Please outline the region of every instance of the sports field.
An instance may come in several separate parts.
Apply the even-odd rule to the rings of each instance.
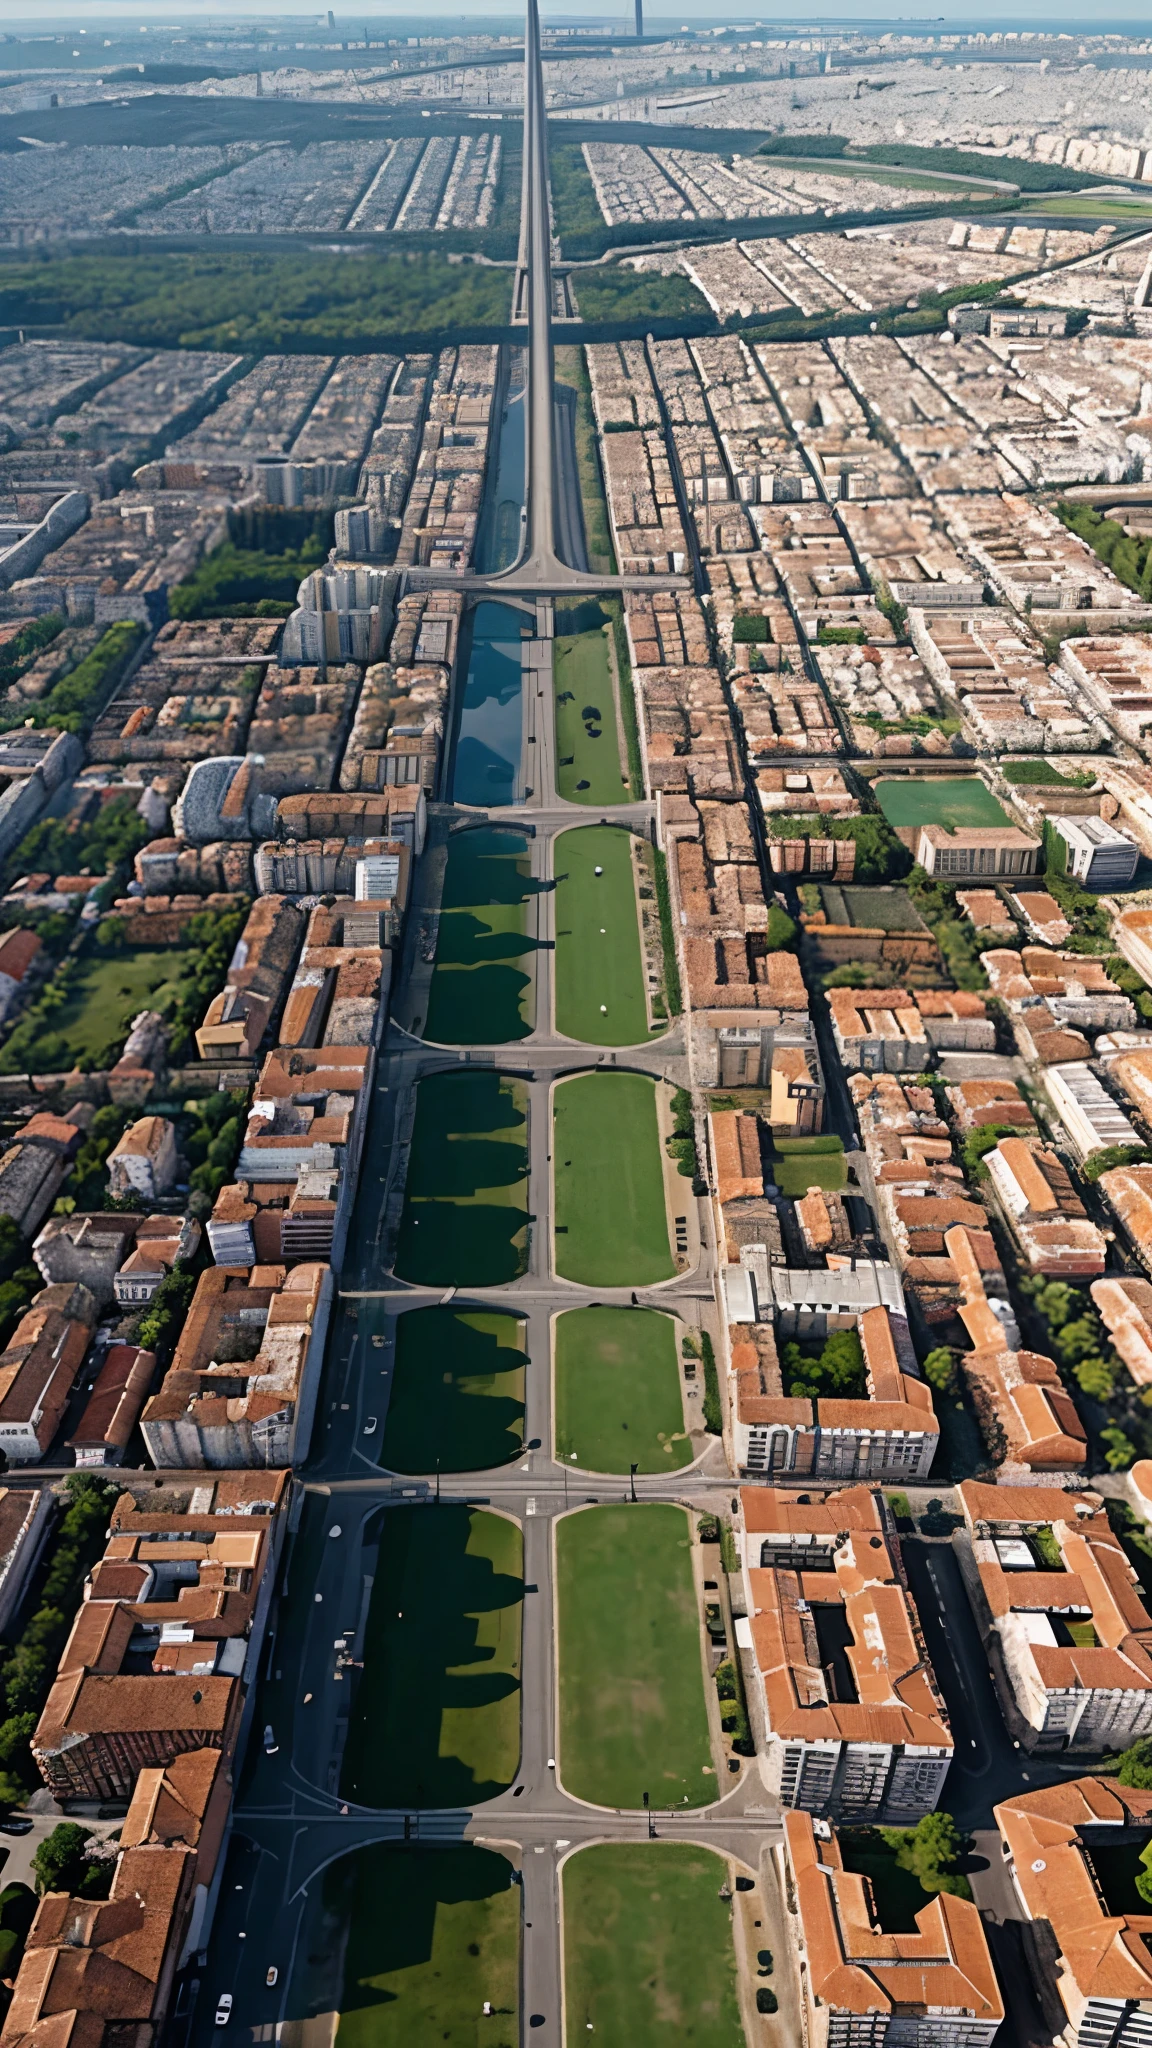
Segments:
[[[982,779],[975,776],[959,777],[912,777],[880,781],[875,786],[875,796],[888,823],[894,828],[936,824],[952,828],[1001,828],[1010,826],[1012,822]]]
[[[398,1276],[430,1285],[489,1285],[517,1278],[526,1267],[528,1218],[526,1209],[527,1143],[526,1091],[523,1084],[490,1071],[472,1070],[431,1075],[419,1083],[395,1265]]]
[[[555,1269],[560,1276],[589,1285],[640,1287],[670,1278],[676,1273],[670,1249],[654,1082],[643,1074],[598,1070],[560,1082],[553,1092],[553,1153],[555,1208]]]
[[[511,1315],[436,1307],[410,1311],[397,1318],[394,1373],[380,1454],[381,1466],[404,1473],[454,1472],[485,1469],[516,1457],[523,1445],[525,1354],[523,1321]]]
[[[564,1312],[555,1323],[555,1454],[580,1467],[603,1472],[627,1472],[634,1462],[641,1473],[668,1472],[690,1463],[693,1453],[685,1428],[677,1345],[678,1324],[672,1318],[650,1310],[594,1307]]]
[[[631,849],[631,834],[617,827],[596,825],[565,832],[554,843],[554,869],[556,884],[555,1020],[557,1031],[585,1043],[618,1046],[639,1044],[650,1037],[644,989],[644,973]]]
[[[696,1845],[658,1842],[597,1844],[567,1859],[561,1874],[568,2039],[575,2042],[592,2027],[594,2038],[616,2048],[646,2048],[674,2040],[693,2044],[693,2048],[745,2048],[736,1990],[736,1966],[729,1904],[717,1895],[730,1878],[727,1860]]]
[[[532,888],[526,839],[520,832],[485,827],[458,832],[449,841],[434,966],[423,1037],[445,1044],[497,1044],[521,1038],[533,1029],[532,979],[524,964],[533,942],[526,937],[527,905]]]
[[[562,798],[579,803],[603,805],[619,803],[628,796],[628,780],[621,770],[615,689],[609,659],[606,614],[594,599],[575,606],[557,607],[554,649],[554,687],[557,757],[557,791]]]
[[[520,1749],[520,1660],[524,1549],[519,1526],[500,1515],[444,1503],[436,1509],[404,1506],[384,1510],[364,1647],[364,1668],[358,1679],[343,1761],[340,1796],[369,1806],[414,1809],[471,1804],[496,1795],[513,1781]]]
[[[560,1774],[565,1790],[577,1797],[608,1807],[641,1808],[645,1791],[654,1807],[707,1804],[717,1796],[704,1699],[698,1605],[691,1564],[691,1526],[686,1512],[675,1505],[651,1504],[592,1507],[561,1518],[556,1527]]]
[[[289,2013],[307,2018],[337,2008],[339,2048],[441,2048],[445,2040],[459,2048],[517,2048],[520,1896],[507,1860],[491,1850],[469,1844],[431,1849],[375,1844],[353,1852],[325,1870],[301,1943],[301,1963],[289,1994]],[[494,2007],[491,2018],[480,2018],[486,1999]]]

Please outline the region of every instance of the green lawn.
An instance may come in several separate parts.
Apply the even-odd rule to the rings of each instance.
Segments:
[[[525,1354],[523,1321],[508,1314],[430,1308],[407,1312],[398,1319],[394,1375],[380,1454],[381,1466],[403,1473],[458,1472],[493,1467],[516,1456],[523,1444]]]
[[[843,1151],[805,1150],[802,1141],[786,1141],[785,1148],[774,1146],[771,1161],[772,1179],[782,1193],[794,1199],[802,1198],[810,1187],[816,1186],[826,1191],[841,1191],[847,1186],[847,1173]]]
[[[557,1031],[584,1043],[617,1046],[640,1044],[650,1037],[644,987],[644,971],[629,831],[599,824],[563,832],[553,848],[556,891],[555,1020]]]
[[[340,1796],[370,1806],[412,1809],[471,1804],[495,1796],[513,1782],[520,1751],[520,1658],[523,1585],[523,1549],[520,1528],[503,1517],[462,1506],[385,1508],[365,1641],[364,1670],[358,1681],[343,1762]]]
[[[983,780],[975,776],[960,777],[911,777],[876,782],[874,793],[885,818],[893,828],[937,824],[948,827],[1003,828],[1012,822]]]
[[[654,1082],[642,1074],[600,1070],[559,1082],[554,1091],[553,1141],[555,1206],[555,1267],[560,1276],[589,1285],[640,1287],[673,1277],[675,1268],[670,1249]]]
[[[650,1310],[594,1307],[562,1313],[555,1325],[555,1453],[580,1467],[603,1472],[627,1472],[633,1462],[642,1473],[675,1470],[692,1461],[693,1451],[685,1430],[677,1342],[678,1324],[672,1318]]]
[[[621,769],[615,689],[609,664],[608,615],[594,599],[577,606],[557,608],[554,666],[558,794],[565,799],[589,805],[618,804],[629,796],[629,784]]]
[[[524,1084],[490,1071],[471,1070],[431,1075],[419,1083],[404,1202],[395,1261],[397,1275],[428,1285],[490,1285],[517,1278],[526,1269],[528,1217],[526,1209],[527,1145],[526,1091]]]
[[[535,944],[526,937],[527,905],[533,890],[525,835],[515,831],[486,827],[457,832],[449,841],[434,968],[423,1036],[440,1044],[498,1044],[522,1038],[533,1029],[532,981],[523,963]]]
[[[560,1768],[564,1788],[574,1796],[608,1807],[640,1808],[646,1790],[654,1807],[709,1804],[717,1796],[704,1699],[697,1598],[691,1564],[691,1524],[683,1508],[661,1504],[592,1507],[562,1518],[556,1526]]]
[[[155,1007],[160,990],[175,986],[187,958],[177,949],[129,948],[114,954],[92,953],[81,966],[75,984],[51,1016],[47,1032],[42,1022],[18,1022],[0,1057],[0,1071],[65,1071],[79,1060],[111,1064],[118,1058],[132,1021],[141,1010]]]
[[[616,1843],[591,1846],[572,1857],[563,1866],[562,1881],[566,2003],[569,2042],[579,2040],[591,2023],[595,2039],[615,2048],[643,2048],[672,2039],[700,2048],[745,2048],[736,1989],[736,1966],[729,1904],[717,1895],[729,1876],[727,1860],[695,1845],[675,1843]]]
[[[518,2042],[520,1895],[505,1857],[472,1844],[429,1849],[374,1843],[326,1868],[306,1925],[301,1960],[289,1999],[289,2015],[311,2017],[339,2006],[338,2042],[341,2048],[440,2048],[444,2042],[467,2048],[514,2048]],[[493,2005],[495,2017],[482,2018],[485,1999]]]

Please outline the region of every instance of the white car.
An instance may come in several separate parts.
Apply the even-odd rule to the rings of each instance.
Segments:
[[[215,2025],[221,2027],[227,2024],[231,2015],[233,2004],[233,1994],[225,1992],[219,1999],[215,2014]]]
[[[270,1756],[278,1753],[278,1743],[276,1742],[272,1725],[268,1724],[264,1729],[263,1738],[263,1743],[266,1754]]]
[[[372,1416],[367,1419],[362,1432],[365,1437],[372,1436],[376,1431],[378,1424],[378,1417]]]
[[[269,1987],[274,1987],[278,1980],[278,1967],[274,1965],[270,1965],[267,1970],[266,1975],[266,1985]]]

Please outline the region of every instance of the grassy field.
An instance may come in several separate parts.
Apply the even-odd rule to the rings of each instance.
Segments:
[[[591,2023],[596,2039],[614,2048],[640,2048],[674,2039],[702,2048],[745,2048],[736,1990],[736,1967],[729,1906],[717,1895],[728,1877],[727,1860],[692,1844],[615,1843],[588,1847],[564,1863],[562,1878],[566,2005],[570,2040],[577,2040]]]
[[[590,1470],[624,1473],[635,1462],[642,1473],[674,1470],[692,1461],[692,1448],[685,1431],[677,1343],[678,1324],[671,1318],[649,1310],[594,1307],[562,1313],[555,1325],[555,1454]]]
[[[617,566],[612,542],[600,462],[598,440],[591,400],[591,388],[583,347],[561,346],[554,349],[556,378],[575,388],[577,396],[576,419],[576,445],[589,565],[592,570],[608,574],[615,574]]]
[[[519,832],[485,827],[456,833],[449,842],[435,962],[423,1035],[436,1043],[498,1044],[523,1038],[533,1027],[532,981],[522,964],[533,943],[526,936],[527,906],[532,889],[526,838]]]
[[[646,1286],[674,1276],[675,1268],[670,1250],[654,1083],[644,1075],[602,1070],[568,1079],[555,1087],[553,1143],[556,1229],[555,1262],[558,1275],[590,1285]]]
[[[607,639],[608,616],[595,600],[556,610],[557,637],[554,643],[554,691],[556,711],[557,785],[560,796],[574,802],[593,805],[617,804],[628,797],[628,779],[621,772],[615,689],[610,669]]]
[[[343,1761],[341,1796],[369,1806],[417,1808],[472,1804],[505,1790],[515,1777],[520,1745],[519,1677],[523,1588],[523,1549],[520,1528],[503,1517],[462,1506],[442,1505],[436,1511],[408,1506],[384,1510],[364,1652]]]
[[[81,1059],[98,1066],[105,1058],[111,1065],[118,1056],[132,1021],[141,1010],[153,1008],[161,991],[175,984],[182,966],[187,966],[178,949],[133,948],[112,954],[91,953],[80,968],[75,983],[52,1013],[47,1033],[39,1025],[36,1045],[28,1044],[29,1033],[21,1031],[19,1022],[0,1062],[0,1071],[65,1071]]]
[[[650,1037],[630,832],[618,827],[596,825],[565,831],[554,843],[556,894],[555,1017],[557,1030],[584,1043],[618,1046],[641,1044]]]
[[[877,782],[874,792],[884,816],[893,828],[938,824],[947,827],[1007,827],[1011,822],[993,794],[979,776],[957,777],[911,777]]]
[[[525,1351],[523,1321],[508,1314],[431,1308],[409,1312],[398,1318],[394,1375],[380,1454],[381,1466],[404,1473],[456,1472],[488,1468],[515,1457],[523,1445]]]
[[[342,2048],[439,2048],[445,2041],[459,2048],[513,2048],[518,2041],[520,1895],[505,1857],[473,1845],[428,1849],[374,1844],[345,1857],[324,1872],[301,1972],[303,2000],[289,1996],[291,2018],[330,2010],[335,1995],[340,2015],[336,2039]],[[491,2002],[495,2017],[482,2018],[484,2000]],[[331,1975],[342,1967],[342,1982],[333,1985]]]
[[[589,1508],[561,1519],[556,1526],[560,1765],[564,1787],[574,1796],[609,1807],[640,1808],[646,1790],[654,1807],[706,1804],[717,1796],[703,1690],[697,1597],[692,1575],[690,1523],[684,1509],[663,1503]]]
[[[772,1178],[782,1193],[794,1199],[802,1198],[810,1187],[818,1187],[826,1191],[841,1191],[848,1185],[843,1150],[827,1151],[806,1148],[802,1140],[784,1141],[784,1149],[774,1145],[771,1163]]]
[[[494,1285],[517,1277],[526,1269],[528,1217],[526,1209],[527,1145],[526,1093],[524,1085],[493,1072],[471,1071],[431,1075],[419,1083],[404,1202],[394,1268],[402,1277],[430,1285]]]

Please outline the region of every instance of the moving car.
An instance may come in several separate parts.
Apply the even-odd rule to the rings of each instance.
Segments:
[[[230,2018],[233,2005],[233,1997],[232,1993],[224,1992],[218,2002],[215,2014],[215,2025],[219,2027],[226,2025]]]

